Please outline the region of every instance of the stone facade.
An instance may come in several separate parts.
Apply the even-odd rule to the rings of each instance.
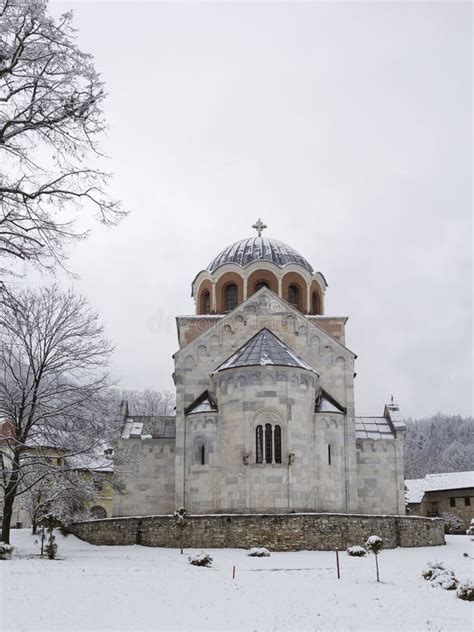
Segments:
[[[474,519],[474,488],[464,488],[466,489],[443,490],[425,492],[424,496],[421,503],[410,503],[409,506],[410,513],[414,515],[435,517],[440,516],[444,513],[451,513],[456,515],[462,520],[462,526],[459,532],[464,533],[469,526],[472,519]]]
[[[230,515],[205,515],[188,517],[188,523],[183,532],[183,543],[186,548],[250,548],[254,546],[264,546],[273,551],[312,550],[342,550],[352,545],[363,545],[370,535],[376,534],[383,538],[385,548],[441,545],[445,543],[443,523],[438,519],[398,516],[379,516],[336,514],[285,514],[263,515],[234,514]],[[140,544],[146,546],[179,547],[179,535],[173,516],[151,516],[147,517],[120,518],[77,523],[71,526],[71,531],[80,538],[95,545],[127,545]]]
[[[404,426],[398,418],[396,405],[386,406],[383,417],[356,418],[354,400],[355,354],[345,344],[346,317],[324,316],[325,278],[294,250],[276,241],[245,240],[223,251],[193,282],[197,315],[177,317],[179,349],[175,354],[176,413],[173,437],[155,432],[153,424],[134,418],[127,421],[144,427],[119,441],[115,453],[119,464],[128,451],[132,453],[132,464],[116,468],[122,493],[115,495],[114,516],[170,514],[178,507],[186,507],[191,514],[234,513],[328,512],[398,514],[405,513],[403,490],[403,454]],[[249,362],[240,359],[254,347],[260,349]],[[221,313],[201,313],[210,306]],[[319,310],[312,309],[315,296]],[[229,300],[233,307],[225,311]]]

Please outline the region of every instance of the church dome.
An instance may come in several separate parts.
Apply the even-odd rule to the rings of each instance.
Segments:
[[[208,265],[207,270],[212,273],[222,265],[231,263],[236,264],[244,268],[252,263],[256,261],[269,261],[282,268],[286,265],[292,263],[298,264],[302,266],[311,273],[313,273],[313,268],[303,256],[290,246],[278,240],[261,236],[257,236],[238,241],[224,248]]]

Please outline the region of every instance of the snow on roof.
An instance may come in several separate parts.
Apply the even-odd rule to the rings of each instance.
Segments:
[[[412,503],[420,503],[426,491],[427,492],[449,490],[470,488],[474,488],[474,471],[457,472],[430,474],[421,479],[409,479],[405,480],[406,493],[405,496],[407,502]]]
[[[185,411],[186,415],[199,413],[206,412],[217,412],[217,407],[215,403],[211,397],[208,391],[204,391]]]
[[[173,416],[135,416],[127,418],[123,427],[121,437],[122,439],[139,438],[174,438],[176,433],[176,418]]]
[[[88,470],[100,472],[113,472],[113,464],[112,460],[100,454],[87,454],[85,453],[66,457],[67,465],[73,469],[80,470]]]
[[[315,372],[310,365],[303,360],[267,328],[263,328],[234,353],[223,363],[215,370],[217,371],[244,366],[262,366],[266,365],[285,366],[289,366],[301,368]]]
[[[394,437],[389,421],[384,417],[355,417],[356,439],[393,439]]]

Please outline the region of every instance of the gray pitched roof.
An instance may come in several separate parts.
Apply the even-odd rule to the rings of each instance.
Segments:
[[[314,372],[311,366],[303,360],[269,330],[265,328],[263,328],[215,370],[217,371],[244,366],[262,366],[267,365],[284,366],[288,366],[306,369]]]
[[[384,417],[355,417],[355,421],[356,439],[394,439],[394,434],[389,421]]]

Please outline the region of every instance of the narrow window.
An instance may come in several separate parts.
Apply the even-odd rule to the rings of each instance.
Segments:
[[[205,446],[204,443],[201,447],[201,465],[205,465]]]
[[[271,424],[266,424],[265,429],[265,463],[272,463],[272,428]]]
[[[225,311],[231,311],[237,307],[238,297],[238,290],[236,284],[228,284],[224,290],[224,303]]]
[[[328,447],[328,464],[330,467],[331,463],[331,445],[328,444],[327,449]]]
[[[210,293],[207,289],[202,293],[201,302],[201,313],[204,314],[209,314],[210,312]]]
[[[274,429],[274,445],[275,463],[280,463],[282,462],[281,439],[281,427],[277,424]]]
[[[448,499],[450,500],[450,507],[455,507],[456,505],[456,500],[457,499],[453,498]]]
[[[261,425],[260,425],[256,427],[256,463],[263,463],[263,429]]]
[[[295,307],[299,308],[300,304],[300,291],[298,286],[293,284],[289,286],[288,291],[288,302]]]
[[[320,315],[321,314],[321,310],[320,299],[318,292],[314,291],[312,294],[312,314],[316,315]]]
[[[264,287],[268,288],[269,287],[267,282],[263,281],[259,281],[261,282],[257,282],[255,286],[255,293]]]
[[[466,497],[465,496],[464,501],[465,506],[469,506],[471,505],[470,498],[471,497]]]

